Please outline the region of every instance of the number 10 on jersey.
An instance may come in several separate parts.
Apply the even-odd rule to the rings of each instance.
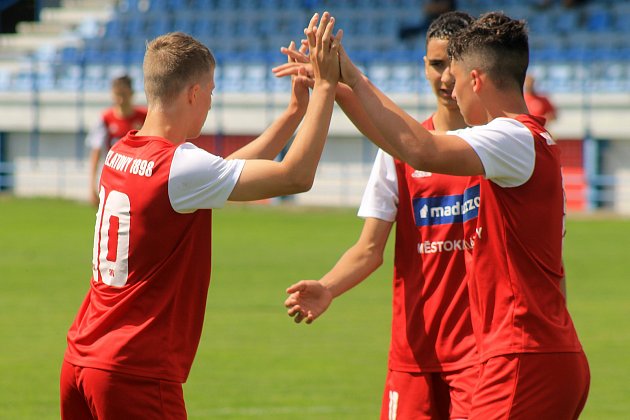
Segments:
[[[96,219],[93,250],[92,267],[94,281],[99,282],[99,274],[103,283],[116,287],[122,287],[127,283],[128,271],[129,238],[130,226],[130,201],[127,195],[118,191],[111,191],[108,195],[102,186],[99,193],[99,206]]]

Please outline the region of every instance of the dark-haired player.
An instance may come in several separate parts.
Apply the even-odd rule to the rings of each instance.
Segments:
[[[318,281],[301,281],[287,289],[291,294],[286,302],[290,314],[296,313],[295,306],[309,312],[308,323],[324,312],[333,299],[363,281],[382,263],[384,250],[392,227],[396,222],[395,268],[393,286],[393,317],[387,375],[380,419],[467,418],[478,377],[478,360],[471,323],[466,283],[461,208],[468,179],[416,170],[379,149],[359,212],[365,220],[360,237],[331,270]],[[448,39],[471,22],[473,17],[461,12],[449,12],[435,19],[427,31],[426,54],[424,58],[425,75],[433,90],[437,104],[435,113],[421,124],[428,129],[444,131],[466,127],[452,94],[453,80],[445,73],[449,63],[447,52]],[[380,136],[357,97],[348,86],[337,85],[337,102],[360,130],[367,136],[378,142]],[[423,209],[428,205],[454,210],[446,216],[434,217]],[[299,67],[295,62],[273,69],[278,75]],[[297,313],[296,322],[303,318]]]
[[[133,81],[129,76],[125,75],[113,79],[111,83],[112,106],[103,111],[96,125],[91,129],[86,138],[87,145],[90,150],[89,164],[90,199],[94,205],[98,205],[97,178],[99,171],[99,162],[116,142],[130,131],[139,129],[144,122],[147,112],[145,107],[133,105]]]
[[[562,241],[564,222],[564,197],[557,144],[543,126],[543,120],[529,115],[523,96],[522,88],[528,65],[528,38],[524,23],[496,12],[484,15],[449,40],[450,72],[455,78],[453,94],[469,128],[442,133],[431,133],[370,84],[341,49],[342,81],[353,89],[380,134],[380,146],[420,171],[473,177],[463,194],[464,200],[461,209],[464,227],[464,243],[472,323],[482,364],[480,378],[472,400],[471,419],[576,419],[583,408],[587,397],[590,379],[588,364],[567,308],[561,285],[563,276]],[[428,202],[414,214],[417,221],[424,214],[444,215],[447,208]],[[313,315],[300,307],[292,307],[294,311],[307,318]]]

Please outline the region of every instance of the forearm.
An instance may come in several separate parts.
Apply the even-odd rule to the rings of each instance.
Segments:
[[[97,181],[98,165],[100,157],[100,151],[96,149],[91,151],[89,161],[89,168],[90,174],[89,172],[90,191],[97,191]]]
[[[325,81],[322,81],[315,85],[306,113],[303,123],[282,163],[290,178],[298,179],[311,184],[314,179],[316,169],[320,159],[328,132],[334,104],[335,85]]]
[[[380,134],[377,145],[390,154],[404,161],[417,169],[422,169],[426,160],[430,160],[434,151],[431,144],[432,134],[373,85],[366,78],[362,78],[353,86],[353,91],[365,110],[373,124]]]
[[[365,220],[360,237],[354,245],[344,253],[337,263],[320,281],[331,293],[335,297],[354,287],[365,279],[375,271],[382,263],[386,245],[393,223],[368,216]]]
[[[382,253],[359,248],[355,245],[346,252],[329,272],[321,278],[320,282],[328,289],[335,298],[356,286],[364,280],[378,268],[381,266],[383,260]]]
[[[336,101],[345,114],[355,126],[363,135],[377,145],[382,145],[386,144],[380,132],[372,122],[369,115],[353,91],[347,84],[339,83],[337,88]],[[391,149],[387,152],[393,152]]]
[[[227,159],[265,159],[270,160],[275,158],[285,146],[295,132],[305,114],[306,109],[301,109],[295,104],[291,102],[287,108],[258,138],[231,154]]]

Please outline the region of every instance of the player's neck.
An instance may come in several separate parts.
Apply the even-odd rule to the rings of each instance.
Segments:
[[[439,106],[433,116],[433,123],[436,131],[445,131],[458,129],[467,127],[463,117],[457,108],[455,109],[451,109],[445,106]]]
[[[186,139],[186,135],[182,130],[180,124],[170,122],[175,120],[164,118],[163,114],[152,112],[149,110],[145,121],[142,127],[136,135],[141,136],[160,137],[165,139],[174,144],[178,144],[183,143]]]
[[[518,96],[514,96],[491,102],[487,109],[492,119],[501,117],[514,118],[519,115],[527,114],[528,110],[522,95]]]
[[[479,95],[486,109],[490,120],[501,117],[512,118],[522,114],[527,114],[528,110],[523,95],[519,89],[498,89],[494,87]]]

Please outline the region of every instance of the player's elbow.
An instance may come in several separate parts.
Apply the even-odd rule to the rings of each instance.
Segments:
[[[314,181],[314,175],[310,175],[306,175],[301,177],[295,180],[294,185],[295,190],[296,188],[296,193],[302,193],[310,191],[313,185]]]
[[[305,173],[295,173],[285,178],[286,182],[286,187],[289,191],[289,194],[295,194],[307,192],[312,188],[314,181],[314,174],[303,172]]]
[[[431,162],[435,162],[434,158],[423,152],[414,151],[405,155],[402,160],[414,169],[422,171],[427,170],[431,166]]]
[[[382,252],[373,252],[370,257],[369,260],[370,268],[372,272],[375,271],[383,264],[384,260]]]

